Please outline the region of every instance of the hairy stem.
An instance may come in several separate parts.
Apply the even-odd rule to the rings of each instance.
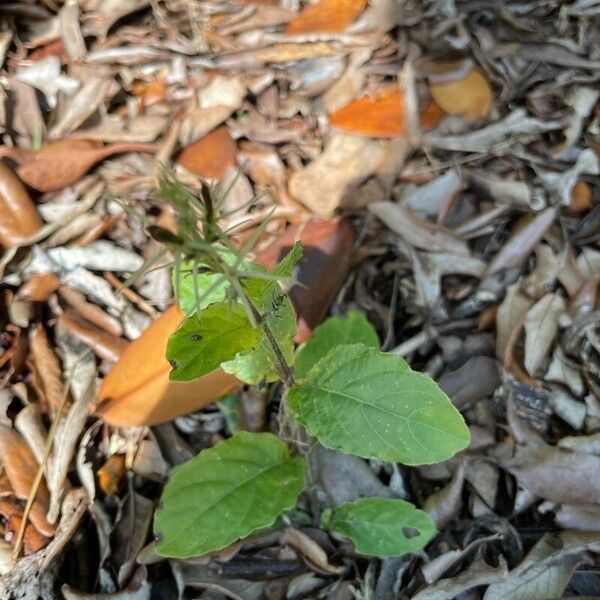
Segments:
[[[292,369],[286,360],[282,350],[266,321],[266,320],[246,294],[245,299],[255,321],[262,329],[273,351],[281,378],[286,387],[291,387],[294,383],[294,377]]]

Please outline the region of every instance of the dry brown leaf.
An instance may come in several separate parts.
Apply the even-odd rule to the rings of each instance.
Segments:
[[[59,278],[53,273],[44,273],[40,274],[35,274],[26,282],[20,288],[17,295],[19,299],[35,302],[43,302],[47,301],[51,294],[58,289],[60,282]]]
[[[367,4],[367,0],[320,0],[320,2],[307,7],[294,19],[287,26],[286,33],[291,34],[314,33],[341,33],[361,14]]]
[[[335,566],[330,564],[326,552],[314,540],[300,530],[290,527],[285,530],[280,540],[280,545],[289,545],[298,551],[312,568],[318,572],[327,575],[338,575],[342,573],[346,570],[346,566]]]
[[[534,302],[521,293],[518,283],[508,287],[505,297],[498,309],[496,313],[496,355],[499,360],[504,360],[508,341],[513,331],[520,323],[531,306]]]
[[[167,340],[179,325],[184,316],[178,307],[173,306],[164,313],[137,339],[131,343],[118,362],[103,380],[98,396],[98,413],[109,423],[120,426],[150,425],[171,420],[179,416],[199,409],[217,400],[226,393],[236,388],[239,384],[235,378],[218,369],[197,380],[185,383],[169,381],[169,373],[171,368],[165,357]]]
[[[112,362],[118,361],[127,348],[129,343],[124,339],[116,336],[95,326],[81,317],[72,309],[68,309],[59,318],[59,322],[78,339],[90,346],[99,357]]]
[[[570,203],[567,208],[567,212],[572,213],[578,213],[586,211],[590,209],[592,205],[592,191],[590,186],[585,181],[579,180],[574,186],[571,191]]]
[[[94,325],[99,327],[115,337],[119,338],[123,336],[123,328],[120,321],[100,308],[95,304],[88,302],[83,294],[67,286],[61,286],[59,289],[60,296],[85,319]]]
[[[34,151],[18,148],[5,148],[0,151],[0,156],[7,156],[17,163],[17,172],[23,181],[36,190],[44,192],[56,191],[73,184],[80,180],[88,171],[95,164],[115,154],[130,152],[155,152],[157,147],[152,144],[123,143],[104,146],[92,141],[71,139],[54,142],[44,145],[41,149]]]
[[[398,86],[394,86],[380,91],[375,97],[365,96],[354,101],[330,115],[329,121],[331,126],[354,134],[372,137],[394,137],[403,136],[406,132],[406,112],[405,99]],[[425,129],[431,128],[439,121],[441,116],[439,108],[434,104],[429,104],[421,115],[421,126]]]
[[[227,127],[222,125],[198,141],[184,148],[177,158],[177,163],[189,171],[204,178],[220,179],[230,167],[235,166],[237,146],[229,134]]]
[[[464,115],[473,120],[484,118],[488,114],[492,104],[493,96],[490,85],[480,70],[475,68],[470,71],[466,77],[457,80],[444,83],[430,84],[429,90],[434,100],[448,115]]]
[[[30,197],[22,183],[9,167],[0,161],[0,244],[6,248],[19,244],[37,232],[42,226],[42,221]]]
[[[423,510],[429,514],[435,523],[437,528],[441,530],[446,526],[458,511],[462,503],[461,495],[465,477],[465,463],[461,462],[447,485],[427,498],[423,505]]]
[[[565,309],[565,301],[560,295],[550,293],[538,301],[527,313],[524,320],[525,334],[525,354],[524,363],[528,373],[534,377],[544,361],[554,341],[558,328],[558,318]]]
[[[117,454],[110,456],[104,464],[97,470],[98,483],[103,492],[108,495],[113,495],[117,493],[126,471],[125,462],[125,455]]]
[[[38,324],[30,330],[29,336],[30,348],[34,366],[42,385],[45,399],[49,407],[51,415],[55,415],[62,401],[64,387],[63,386],[61,365],[51,345],[43,325]]]
[[[27,444],[16,431],[5,425],[0,425],[0,457],[9,481],[17,497],[21,499],[27,499],[39,466]],[[38,531],[46,536],[52,536],[55,530],[54,526],[47,521],[46,516],[49,503],[49,493],[44,479],[42,478],[35,497],[30,514],[30,519]]]

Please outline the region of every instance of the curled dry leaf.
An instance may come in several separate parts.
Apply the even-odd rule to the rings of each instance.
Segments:
[[[320,0],[318,3],[308,6],[294,19],[287,26],[286,33],[291,34],[320,33],[339,33],[344,31],[362,12],[367,4],[367,0]]]
[[[222,125],[198,141],[184,148],[177,158],[177,163],[189,171],[204,178],[220,179],[230,167],[235,166],[237,146],[229,134],[227,127]]]
[[[570,202],[566,210],[571,213],[578,213],[586,211],[590,209],[592,205],[592,191],[590,186],[585,181],[579,180],[573,187],[571,191]]]
[[[3,148],[0,152],[0,156],[7,156],[17,163],[17,171],[22,180],[34,189],[43,192],[49,192],[59,190],[75,183],[81,179],[93,165],[113,155],[128,152],[156,152],[156,146],[149,144],[126,143],[103,146],[94,141],[73,139],[54,142],[46,145],[36,151],[18,148]]]
[[[0,456],[8,479],[17,497],[21,499],[27,499],[39,466],[26,442],[16,431],[5,425],[0,425]],[[55,527],[45,519],[49,503],[49,493],[44,479],[41,479],[30,514],[31,521],[39,532],[46,536],[54,535]]]
[[[487,80],[479,69],[474,68],[464,78],[443,83],[430,84],[429,90],[434,100],[448,115],[465,115],[472,120],[484,118],[489,112],[493,99],[492,90]]]
[[[458,511],[462,503],[461,495],[465,477],[465,463],[461,462],[447,485],[427,498],[423,505],[423,510],[427,512],[431,517],[439,530],[444,529]]]
[[[199,379],[189,382],[171,382],[169,378],[170,366],[165,357],[167,340],[180,324],[184,314],[175,305],[162,314],[139,338],[132,342],[117,363],[104,379],[98,394],[98,412],[108,423],[121,426],[150,425],[171,420],[179,416],[199,409],[215,401],[239,385],[235,378],[218,369]]]
[[[331,126],[350,133],[372,137],[392,137],[403,136],[406,132],[406,104],[404,94],[401,93],[399,86],[393,86],[379,92],[376,97],[366,96],[354,101],[330,115],[329,121]],[[429,105],[421,115],[421,125],[425,130],[433,127],[439,120],[441,116],[438,106]]]
[[[37,232],[42,226],[42,221],[30,197],[22,183],[9,167],[0,161],[0,244],[6,248],[19,244]]]

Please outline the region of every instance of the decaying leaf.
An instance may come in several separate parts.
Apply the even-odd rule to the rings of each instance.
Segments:
[[[98,394],[98,412],[109,423],[122,426],[147,425],[163,422],[200,408],[218,400],[223,395],[237,387],[238,383],[234,377],[226,374],[219,369],[197,380],[185,383],[169,381],[169,374],[171,367],[165,357],[167,341],[183,319],[183,315],[178,307],[171,307],[144,332],[139,338],[130,344],[114,367],[104,379]]]

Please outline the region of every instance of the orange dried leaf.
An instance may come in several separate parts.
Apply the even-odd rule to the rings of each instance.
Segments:
[[[239,386],[239,382],[232,376],[218,369],[196,380],[188,382],[173,382],[169,380],[170,365],[165,357],[167,341],[183,319],[183,315],[179,307],[173,306],[160,316],[141,336],[131,343],[120,359],[104,379],[98,394],[98,412],[108,423],[119,426],[151,425],[168,421],[214,402],[224,395]]]
[[[34,189],[43,192],[49,192],[59,190],[77,182],[97,163],[115,154],[130,152],[154,152],[158,149],[154,144],[136,143],[122,143],[104,146],[90,140],[62,140],[45,145],[37,151],[17,148],[3,148],[0,152],[0,156],[7,156],[17,163],[17,172],[22,180]]]
[[[5,425],[0,425],[0,459],[3,463],[6,474],[16,496],[21,499],[27,499],[39,466],[29,447],[18,432]],[[46,518],[49,502],[49,493],[44,479],[42,478],[35,497],[30,514],[30,519],[38,531],[46,536],[52,536],[55,531],[55,526],[49,523]]]
[[[53,415],[56,413],[62,401],[63,393],[62,371],[60,363],[51,345],[43,325],[38,324],[30,330],[29,339],[32,359],[35,370],[39,378],[43,389],[44,397]]]
[[[394,86],[383,90],[374,98],[370,96],[365,96],[354,101],[330,115],[329,121],[331,126],[350,133],[372,137],[394,137],[403,136],[406,132],[406,115],[404,95],[400,91],[399,87]],[[421,116],[421,127],[428,129],[435,125],[441,117],[439,107],[432,103],[425,108]]]
[[[236,159],[237,147],[225,126],[220,126],[196,142],[184,148],[177,159],[177,163],[189,171],[204,178],[220,179],[230,166],[235,165]]]
[[[0,244],[6,248],[11,247],[20,243],[34,234],[42,227],[42,222],[34,204],[22,183],[9,167],[0,161]]]
[[[479,69],[472,69],[466,77],[457,80],[444,83],[432,84],[428,87],[435,102],[448,114],[453,115],[464,115],[473,120],[484,118],[489,113],[493,100],[493,95],[491,87],[487,80]]]
[[[21,286],[18,292],[18,298],[24,300],[36,302],[43,302],[47,301],[51,294],[58,289],[60,282],[59,278],[53,273],[43,273],[41,274],[35,274],[25,283]]]
[[[571,192],[571,196],[567,211],[571,213],[576,213],[583,212],[590,209],[592,204],[592,192],[590,186],[584,181],[581,180],[576,183]]]
[[[121,482],[126,472],[125,461],[125,455],[112,455],[107,460],[102,467],[98,469],[97,473],[99,485],[103,492],[108,495],[113,495],[117,493]]]
[[[315,33],[339,33],[344,32],[349,25],[361,14],[367,4],[367,0],[322,0],[316,4],[309,6],[302,10],[298,16],[289,23],[286,32],[290,34]]]

